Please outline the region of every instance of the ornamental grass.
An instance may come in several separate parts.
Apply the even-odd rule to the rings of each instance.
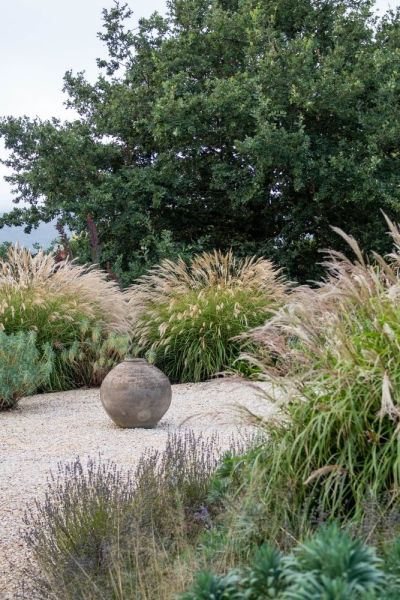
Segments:
[[[0,261],[0,329],[8,334],[35,331],[37,348],[41,349],[48,343],[55,355],[53,372],[48,383],[42,387],[46,390],[67,389],[83,385],[92,385],[99,382],[106,373],[127,351],[129,327],[126,318],[126,303],[122,293],[114,282],[108,281],[105,273],[93,267],[81,266],[69,261],[57,262],[53,254],[45,254],[42,250],[33,257],[29,250],[16,246],[10,246],[6,259]]]
[[[280,422],[264,423],[269,435],[269,443],[264,449],[258,475],[263,481],[262,501],[267,511],[275,511],[274,531],[270,535],[277,535],[283,523],[300,526],[300,513],[306,518],[315,510],[346,520],[363,520],[366,499],[381,502],[386,509],[398,503],[400,487],[400,230],[388,221],[390,234],[394,244],[393,252],[384,258],[376,253],[367,259],[354,239],[337,230],[353,250],[355,257],[353,261],[335,251],[328,252],[325,264],[328,270],[328,277],[317,289],[303,288],[293,295],[292,301],[263,326],[250,334],[258,344],[263,343],[266,354],[274,351],[277,359],[274,366],[264,362],[264,370],[291,398]],[[256,356],[259,366],[264,357]]]
[[[177,261],[166,260],[143,276],[128,291],[130,317],[133,324],[133,337],[140,352],[150,357],[175,382],[194,382],[207,379],[231,367],[235,367],[244,344],[232,338],[243,332],[262,323],[271,316],[273,310],[283,303],[288,292],[288,285],[281,273],[270,261],[254,257],[239,259],[230,252],[225,254],[217,251],[197,255],[188,263],[181,258]]]

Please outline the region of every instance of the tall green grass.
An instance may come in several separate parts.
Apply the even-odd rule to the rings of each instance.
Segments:
[[[139,351],[152,357],[156,364],[175,382],[194,382],[204,380],[229,368],[234,368],[245,343],[234,338],[244,331],[264,323],[274,309],[281,305],[287,293],[287,286],[278,270],[267,260],[251,258],[240,260],[229,254],[216,253],[210,254],[206,253],[196,256],[189,265],[181,259],[176,262],[167,260],[144,276],[128,291],[131,319],[133,323],[133,335]]]
[[[353,239],[342,234],[356,253],[354,262],[335,252],[330,252],[326,264],[330,276],[317,290],[301,290],[293,302],[284,308],[262,328],[255,332],[258,343],[263,341],[266,348],[281,348],[280,358],[286,378],[276,380],[277,385],[292,396],[280,423],[265,423],[270,442],[263,451],[258,484],[263,486],[262,501],[275,515],[271,535],[279,536],[279,528],[300,526],[299,515],[306,517],[316,510],[346,520],[363,518],[366,498],[381,502],[387,508],[398,502],[400,489],[400,271],[400,232],[390,223],[390,230],[395,246],[394,252],[386,258],[376,255],[367,260]],[[276,370],[265,370],[276,376]],[[287,377],[288,365],[292,378]]]

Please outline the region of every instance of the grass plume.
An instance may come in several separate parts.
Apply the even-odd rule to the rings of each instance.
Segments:
[[[205,253],[195,256],[189,264],[182,259],[175,262],[166,260],[143,276],[128,291],[130,314],[133,324],[133,335],[140,351],[152,353],[158,366],[166,372],[173,381],[198,381],[206,379],[233,365],[239,356],[241,343],[232,339],[243,331],[263,323],[285,299],[288,287],[280,271],[268,260],[252,257],[241,259],[235,258],[232,252],[224,253],[216,251],[212,253]]]

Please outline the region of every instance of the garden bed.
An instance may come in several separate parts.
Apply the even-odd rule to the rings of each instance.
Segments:
[[[59,462],[71,461],[79,455],[83,460],[88,456],[113,460],[121,466],[134,467],[143,451],[150,448],[163,448],[169,432],[187,427],[206,436],[218,432],[222,443],[228,444],[232,436],[246,435],[249,429],[241,426],[237,408],[241,406],[248,407],[254,412],[268,416],[277,410],[263,395],[262,390],[268,388],[268,384],[250,385],[236,379],[228,379],[196,384],[173,385],[173,398],[171,407],[156,429],[148,430],[141,429],[127,430],[117,428],[108,418],[101,406],[98,389],[76,390],[68,392],[38,395],[23,399],[16,410],[0,413],[0,597],[4,600],[14,599],[26,552],[20,533],[25,508],[35,497],[40,498],[44,492],[47,475],[51,469],[55,471]]]

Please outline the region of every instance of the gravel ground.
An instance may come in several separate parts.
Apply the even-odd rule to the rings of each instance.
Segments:
[[[223,441],[227,442],[233,435],[240,436],[246,429],[240,422],[238,406],[243,406],[258,414],[270,416],[277,408],[265,398],[262,388],[267,389],[267,384],[256,386],[232,379],[195,384],[173,385],[173,396],[170,408],[156,429],[119,429],[108,418],[101,406],[98,389],[82,390],[60,393],[38,395],[23,399],[16,410],[0,414],[0,600],[15,600],[20,570],[26,558],[26,549],[20,535],[25,508],[35,497],[40,498],[44,491],[48,472],[56,467],[58,462],[72,460],[78,456],[101,456],[115,461],[122,466],[130,467],[135,465],[143,450],[150,447],[162,449],[169,431],[175,431],[187,427],[206,436],[218,431]]]

